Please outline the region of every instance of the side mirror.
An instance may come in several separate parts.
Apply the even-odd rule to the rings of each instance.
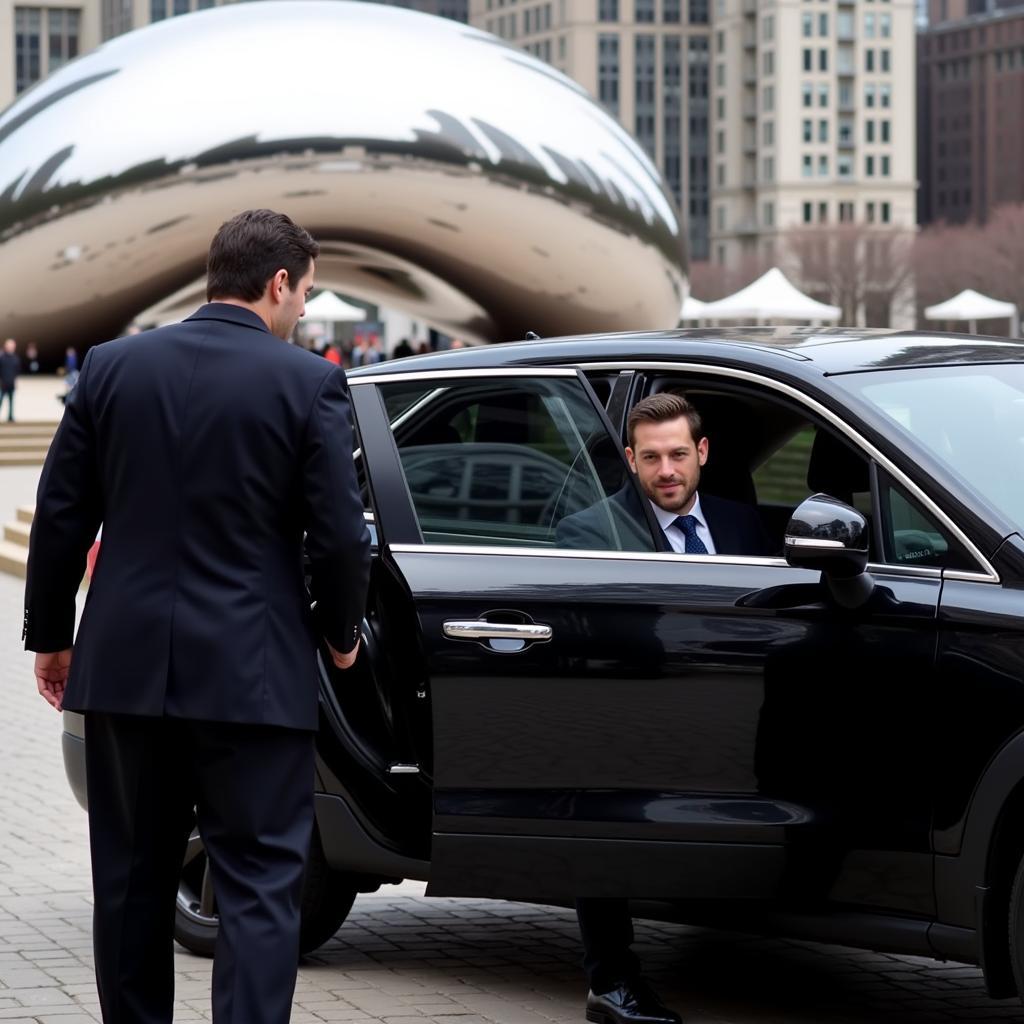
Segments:
[[[807,498],[795,511],[786,528],[784,543],[786,561],[792,566],[820,571],[838,603],[849,608],[859,607],[867,601],[873,590],[873,580],[865,571],[868,558],[868,524],[866,518],[854,508],[827,495],[819,493]]]

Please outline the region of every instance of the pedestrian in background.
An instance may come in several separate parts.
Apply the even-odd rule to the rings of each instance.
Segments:
[[[25,355],[27,366],[27,370],[30,375],[38,374],[40,369],[37,346],[31,342],[26,347],[26,351]]]
[[[345,371],[299,347],[287,344],[313,285],[317,242],[283,214],[255,209],[225,222],[212,241],[208,261],[207,303],[184,322],[95,346],[87,354],[42,471],[29,550],[24,637],[35,658],[37,689],[52,706],[83,712],[94,895],[93,946],[101,1012],[106,1024],[170,1022],[174,1007],[173,926],[177,885],[190,831],[196,822],[209,859],[220,920],[213,969],[212,1018],[218,1024],[287,1024],[297,974],[302,883],[313,826],[314,736],[318,721],[317,636],[324,638],[324,658],[342,670],[356,662],[371,553],[353,458],[354,436]],[[75,595],[102,520],[102,545],[74,646]],[[302,577],[304,546],[316,609],[311,611]]]
[[[14,396],[17,378],[20,374],[21,366],[15,339],[9,338],[4,341],[3,349],[0,353],[0,415],[2,415],[4,399],[8,405],[8,422],[14,422]]]

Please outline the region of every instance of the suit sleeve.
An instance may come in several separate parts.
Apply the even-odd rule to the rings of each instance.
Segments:
[[[331,646],[340,652],[349,652],[355,645],[365,610],[370,568],[370,536],[365,522],[353,457],[354,437],[351,408],[344,371],[338,366],[326,376],[313,403],[308,420],[302,470],[305,505],[306,550],[308,556],[317,627]]]
[[[103,519],[102,488],[98,473],[95,431],[88,404],[90,373],[95,350],[89,350],[77,382],[67,398],[64,415],[50,447],[41,473],[31,534],[27,572],[23,639],[28,650],[45,653],[67,649],[73,645],[77,593],[84,574],[87,554]]]

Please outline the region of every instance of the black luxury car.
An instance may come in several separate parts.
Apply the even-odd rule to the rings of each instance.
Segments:
[[[830,329],[755,329],[570,338],[512,344],[407,359],[351,373],[360,448],[356,453],[375,542],[373,578],[360,662],[344,677],[322,663],[316,836],[304,903],[306,951],[327,939],[342,923],[357,893],[404,878],[429,880],[428,893],[564,903],[579,895],[630,895],[640,915],[792,935],[981,964],[993,996],[1024,991],[1024,345],[995,339]],[[627,531],[611,526],[605,550],[559,548],[558,522],[636,484],[622,453],[626,416],[639,398],[665,391],[684,393],[702,413],[711,450],[699,490],[756,507],[776,553],[773,557],[686,555],[660,551],[653,516]],[[194,951],[210,951],[218,920],[199,837],[182,867],[177,938]],[[81,721],[65,713],[64,755],[72,785],[83,798]]]

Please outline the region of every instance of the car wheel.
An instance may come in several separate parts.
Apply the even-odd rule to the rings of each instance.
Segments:
[[[315,828],[304,884],[301,906],[300,954],[310,953],[333,936],[348,916],[358,891],[355,879],[331,869],[324,856],[318,833]],[[208,859],[198,830],[194,830],[189,838],[179,883],[175,910],[174,939],[189,951],[202,956],[213,957],[219,925],[218,911]]]

